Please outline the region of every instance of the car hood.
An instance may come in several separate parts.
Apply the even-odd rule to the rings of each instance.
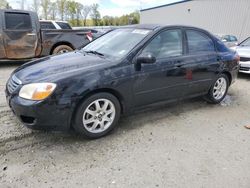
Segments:
[[[240,57],[250,57],[250,46],[238,46],[236,49],[236,50]]]
[[[79,73],[88,72],[92,70],[96,70],[104,67],[112,63],[106,59],[93,54],[89,55],[83,52],[76,51],[60,55],[47,57],[36,60],[26,64],[20,67],[14,72],[15,76],[19,79],[24,83],[36,82],[47,81],[47,82],[51,81],[55,81],[61,78],[63,78]]]

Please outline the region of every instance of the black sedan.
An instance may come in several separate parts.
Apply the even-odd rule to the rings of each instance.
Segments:
[[[239,58],[237,54],[229,49],[218,39],[208,32],[199,28],[179,26],[136,25],[115,30],[108,33],[79,50],[61,55],[48,57],[33,61],[23,65],[14,71],[7,83],[6,90],[6,95],[8,103],[14,113],[23,124],[33,129],[68,129],[72,127],[81,134],[90,138],[97,138],[105,135],[111,131],[117,124],[121,114],[125,114],[153,105],[200,96],[204,96],[207,101],[216,104],[221,102],[227,93],[229,86],[235,81],[239,68]]]

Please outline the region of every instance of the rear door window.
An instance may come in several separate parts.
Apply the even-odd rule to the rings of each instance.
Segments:
[[[187,30],[186,33],[187,34],[188,50],[189,54],[195,54],[203,52],[205,53],[209,52],[213,52],[215,51],[214,42],[205,34],[201,32],[192,30]]]
[[[25,30],[32,29],[31,19],[29,14],[27,13],[18,13],[6,12],[5,15],[5,26],[7,30]]]

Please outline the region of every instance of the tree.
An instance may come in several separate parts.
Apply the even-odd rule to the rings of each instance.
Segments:
[[[66,9],[67,1],[68,0],[57,0],[57,6],[58,12],[61,18],[61,20],[62,20],[66,19],[64,17],[65,13],[64,15]]]
[[[110,22],[110,16],[106,16],[108,15],[104,16],[102,20],[103,20],[103,22],[104,26],[108,26],[111,25]]]
[[[21,10],[25,10],[24,9],[25,0],[20,0]]]
[[[129,16],[131,20],[130,24],[138,24],[140,20],[140,15],[139,11],[134,11],[136,12],[131,13]]]
[[[57,12],[57,8],[56,10],[57,5],[56,2],[51,2],[53,3],[50,3],[49,11],[50,15],[49,13],[50,17],[50,19],[53,20],[57,19],[56,18]]]
[[[86,26],[87,19],[92,9],[92,7],[87,5],[83,6],[83,7],[81,11],[81,14],[83,18],[83,25]]]
[[[137,24],[138,24],[140,19],[140,15],[138,11],[136,11],[128,15],[124,15],[120,17],[104,16],[102,19],[103,25],[109,26],[110,25],[116,26],[120,25]]]
[[[46,21],[48,19],[50,4],[51,4],[50,0],[41,0],[41,4],[43,15],[43,17]]]
[[[83,5],[80,3],[76,2],[76,16],[77,24],[76,22],[77,26],[80,26],[81,9],[82,10],[83,9]]]
[[[107,15],[102,18],[100,13],[98,4],[94,4],[90,6],[81,4],[79,0],[21,0],[11,0],[13,1],[17,1],[22,7],[26,6],[25,2],[31,1],[32,2],[29,7],[32,10],[38,13],[39,18],[55,20],[55,19],[66,20],[70,22],[74,26],[79,26],[83,24],[84,26],[89,25],[94,25],[98,26],[98,25],[102,26],[103,25],[108,26],[112,25],[115,26],[122,25],[135,24],[139,23],[140,17],[139,11],[136,11],[130,14],[125,15],[118,17],[109,16]],[[0,9],[12,9],[9,5],[8,0],[0,0]]]
[[[67,13],[69,14],[72,25],[74,25],[74,21],[76,13],[76,2],[74,1],[67,1]]]
[[[93,24],[96,26],[100,25],[99,24],[100,19],[101,17],[100,13],[98,9],[99,9],[99,5],[97,4],[93,4],[92,7],[91,15],[90,15],[93,21]]]
[[[39,10],[40,0],[33,0],[33,2],[31,6],[31,9],[36,12],[39,13]]]
[[[8,2],[6,5],[6,9],[12,9],[12,8]]]
[[[0,9],[12,9],[8,2],[5,0],[1,0],[0,3]]]

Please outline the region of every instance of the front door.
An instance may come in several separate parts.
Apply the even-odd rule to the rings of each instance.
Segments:
[[[0,14],[0,60],[5,58],[6,57],[5,52],[5,50],[3,40],[3,24],[2,20],[3,22],[1,11]]]
[[[183,73],[180,68],[183,60],[183,37],[181,29],[172,29],[163,31],[155,36],[146,46],[139,54],[139,56],[145,54],[151,54],[156,58],[156,62],[153,64],[142,64],[140,70],[135,73],[135,77],[133,86],[134,92],[134,105],[137,107],[162,101],[169,100],[177,99],[181,97],[185,89],[185,85],[183,81],[184,77]]]
[[[3,16],[4,16],[4,21],[3,38],[5,48],[5,52],[8,59],[22,59],[31,58],[35,57],[35,55],[38,45],[38,37],[36,29],[36,24],[32,24],[32,19],[30,14],[28,13],[14,12],[10,12],[6,11]]]

